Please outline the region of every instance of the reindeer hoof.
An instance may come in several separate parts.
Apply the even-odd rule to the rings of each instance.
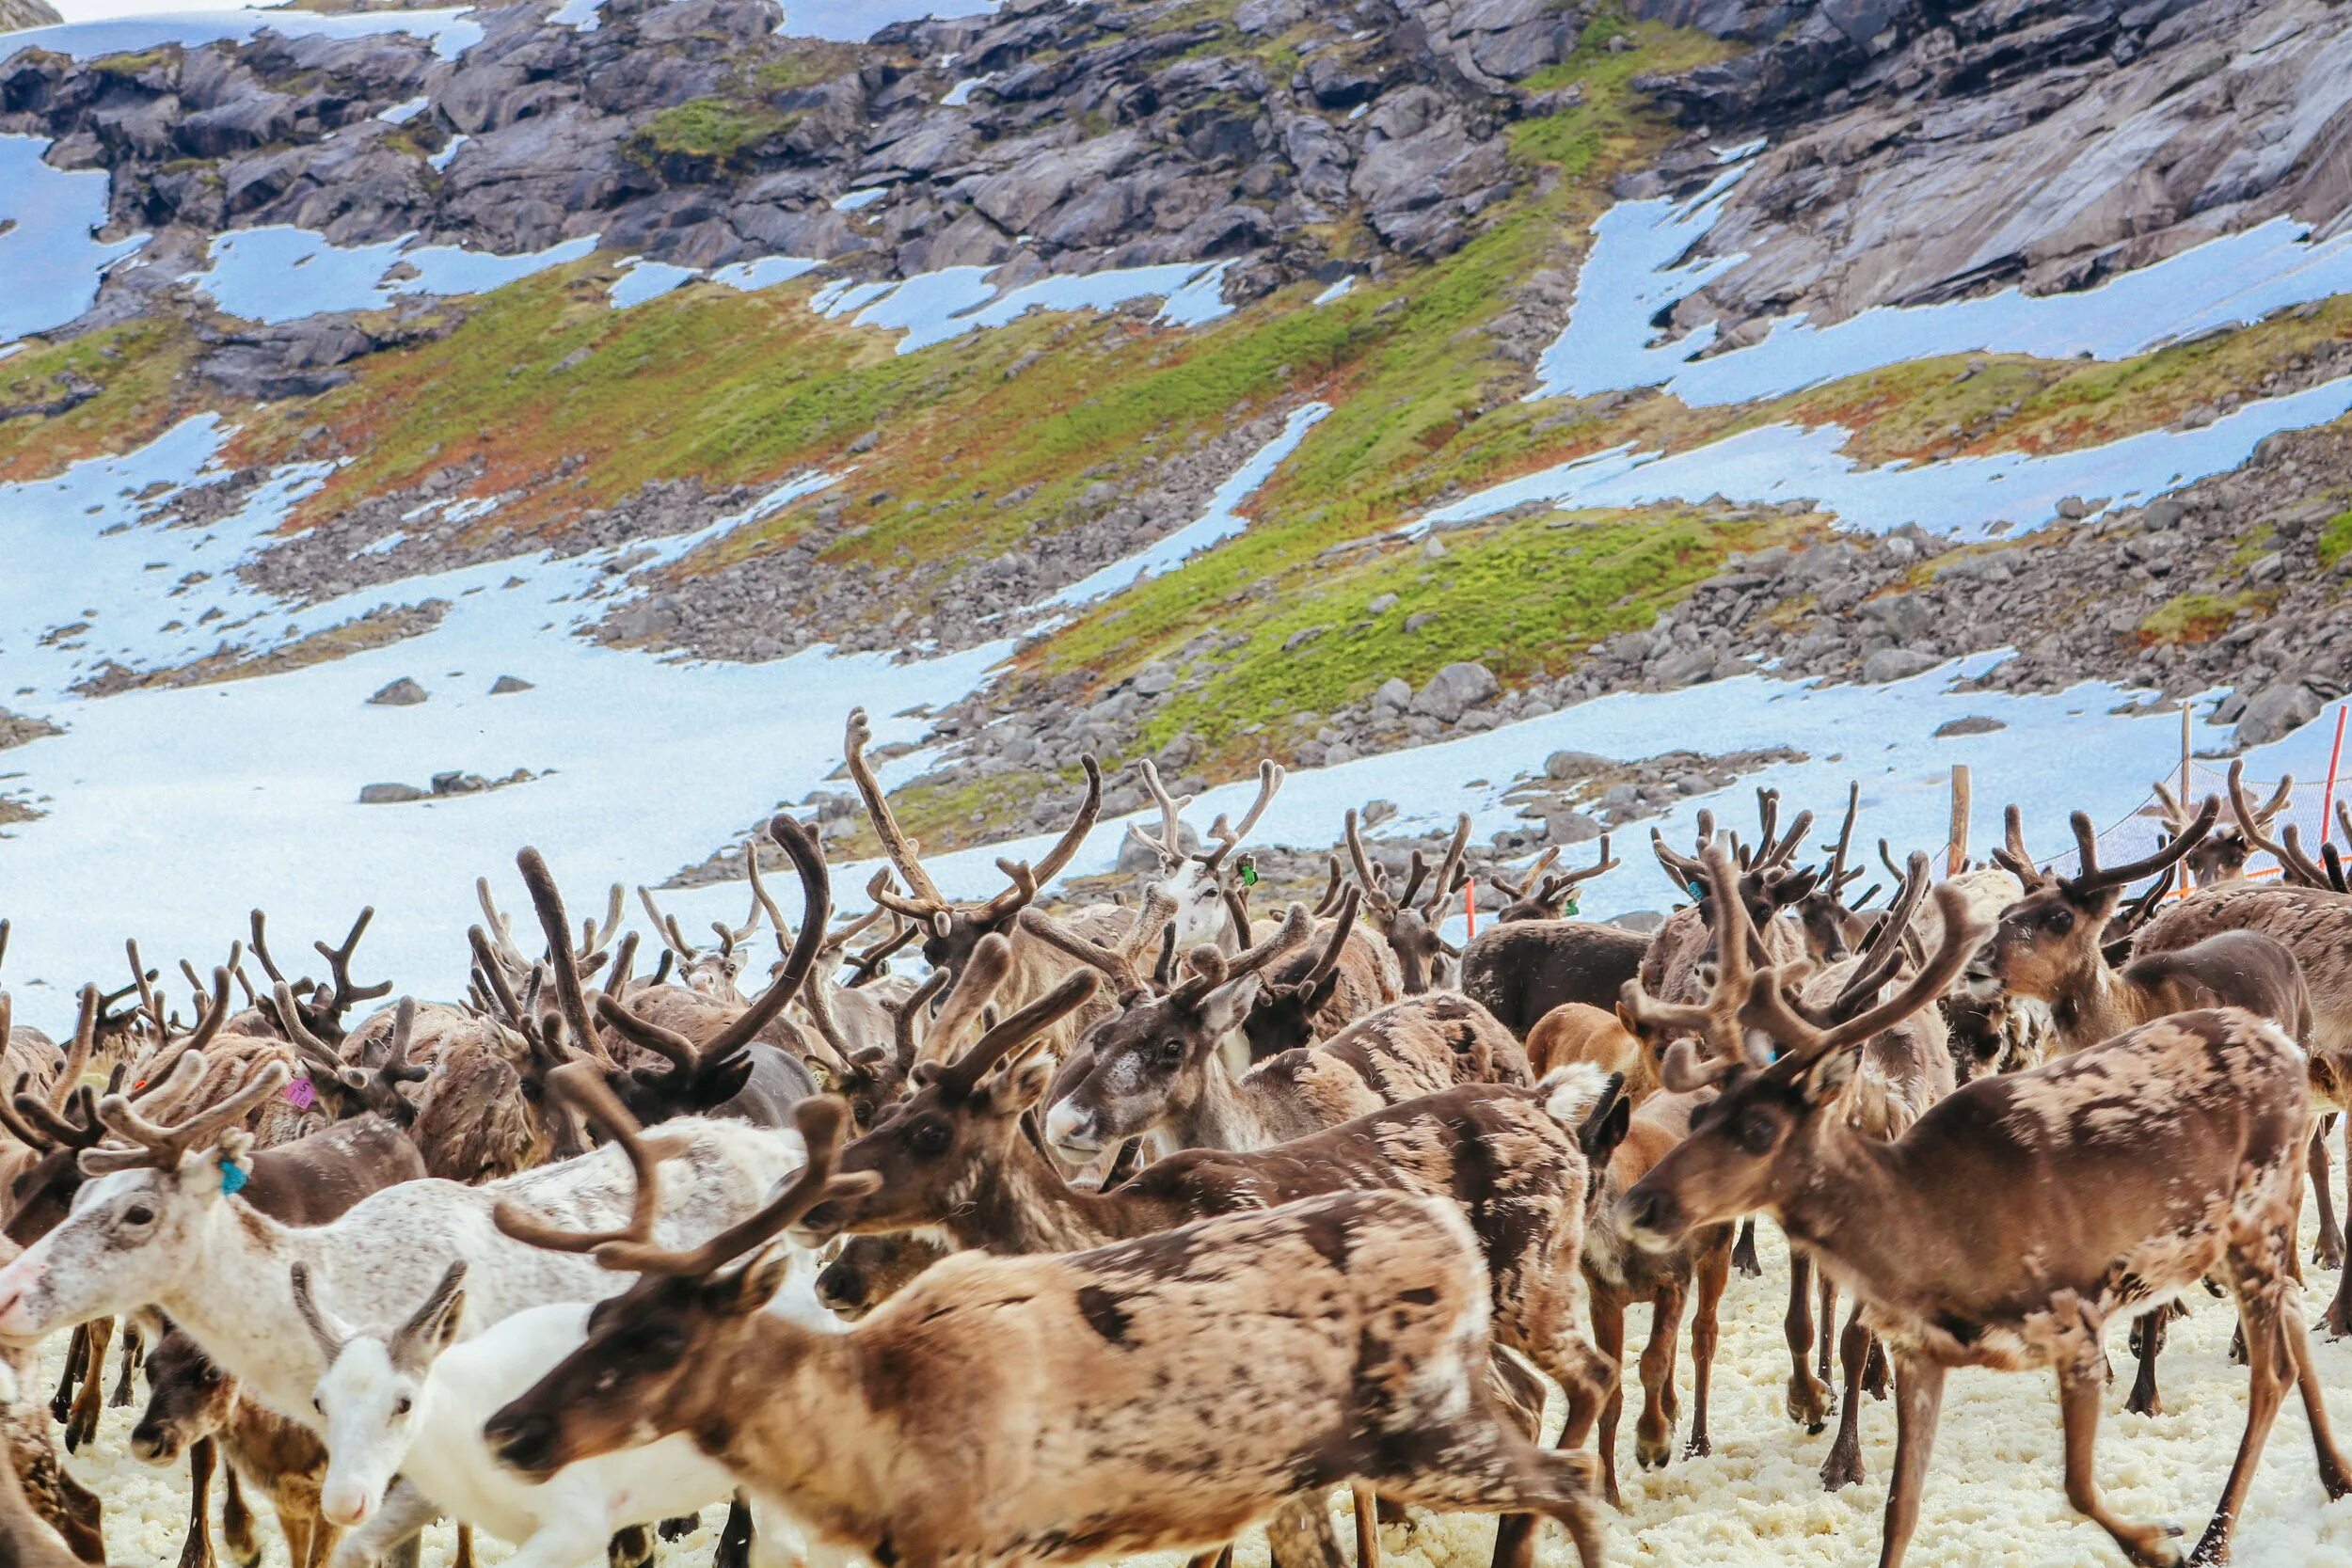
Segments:
[[[1821,1482],[1825,1491],[1835,1493],[1846,1487],[1861,1483],[1866,1478],[1857,1445],[1850,1445],[1841,1441],[1833,1447],[1820,1470]]]
[[[1667,1434],[1656,1440],[1637,1439],[1636,1449],[1637,1464],[1645,1470],[1662,1469],[1670,1464],[1673,1456],[1672,1430]]]
[[[2332,1270],[2344,1267],[2345,1254],[2343,1240],[2340,1236],[2329,1235],[2322,1237],[2313,1250],[2312,1262],[2321,1267]]]
[[[2352,1334],[2352,1310],[2348,1310],[2345,1304],[2340,1300],[2330,1306],[2321,1322],[2323,1332],[2330,1339],[2339,1339]]]
[[[1687,1460],[1708,1457],[1711,1453],[1711,1444],[1706,1433],[1694,1433],[1685,1446],[1682,1457]]]
[[[1790,1419],[1810,1433],[1819,1433],[1824,1427],[1834,1401],[1834,1393],[1828,1385],[1809,1375],[1802,1380],[1792,1378],[1787,1391],[1787,1409]]]
[[[673,1542],[683,1539],[691,1534],[700,1523],[697,1515],[686,1514],[660,1520],[658,1528],[659,1538],[664,1542]]]
[[[2164,1413],[2159,1395],[2152,1391],[2144,1396],[2136,1390],[2127,1402],[2124,1408],[2127,1414],[2150,1418],[2161,1417]]]

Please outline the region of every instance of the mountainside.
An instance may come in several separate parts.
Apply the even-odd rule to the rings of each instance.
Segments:
[[[11,30],[55,24],[62,20],[60,14],[45,0],[0,0],[0,31]]]
[[[58,729],[9,752],[22,844],[52,832],[110,706],[252,688],[254,726],[301,721],[330,677],[370,691],[400,674],[443,704],[447,668],[536,681],[480,725],[516,724],[572,660],[659,705],[680,657],[746,701],[822,686],[788,756],[747,756],[630,874],[659,880],[826,777],[850,702],[891,714],[899,809],[934,852],[986,846],[1062,821],[1081,749],[1112,765],[1153,755],[1183,788],[1410,752],[1469,788],[1495,855],[1689,811],[1728,786],[1845,753],[1755,733],[1626,739],[1616,772],[1546,769],[1561,714],[1606,698],[1644,735],[1673,694],[1724,681],[1931,682],[1986,737],[1998,701],[2095,689],[2119,727],[2198,696],[2203,746],[2325,747],[2312,723],[2352,670],[2342,596],[2352,580],[2352,240],[2343,227],[2352,10],[2310,0],[2118,4],[1473,0],[1032,0],[965,17],[834,0],[543,0],[474,9],[297,9],[54,27],[0,43],[0,519],[53,553],[0,594],[13,707]],[[372,712],[438,736],[398,778],[471,769],[538,812],[580,783],[559,727],[498,755],[454,754],[479,729]],[[356,806],[370,747],[330,728],[341,771],[317,788],[338,835],[426,806]],[[1923,730],[1884,765],[1909,787],[1979,752]],[[1491,730],[1516,737],[1475,769],[1434,759]],[[1452,805],[1411,800],[1397,832],[1434,832]],[[1132,777],[1113,775],[1113,812],[1145,804]]]

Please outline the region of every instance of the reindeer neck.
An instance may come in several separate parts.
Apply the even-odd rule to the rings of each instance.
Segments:
[[[1921,1201],[1910,1189],[1894,1145],[1861,1134],[1848,1126],[1843,1105],[1832,1105],[1818,1116],[1802,1161],[1802,1175],[1787,1188],[1772,1213],[1788,1237],[1825,1256],[1863,1281],[1903,1279],[1912,1262],[1903,1227],[1888,1224],[1889,1216],[1909,1212]]]
[[[1270,1142],[1260,1109],[1246,1082],[1237,1082],[1217,1050],[1207,1052],[1198,1091],[1187,1104],[1178,1108],[1167,1126],[1178,1147],[1240,1151],[1260,1148]]]
[[[820,1334],[762,1311],[739,1320],[723,1343],[703,1346],[707,1373],[681,1388],[669,1425],[687,1433],[702,1451],[744,1480],[753,1491],[774,1497],[814,1526],[863,1536],[886,1529],[895,1488],[887,1465],[899,1450],[894,1417],[869,1387],[869,1379],[888,1382],[887,1367],[869,1367],[852,1334]],[[744,1399],[745,1369],[757,1369],[759,1398]]]
[[[1016,1130],[1000,1154],[977,1175],[976,1183],[954,1203],[945,1225],[959,1245],[1001,1254],[1033,1254],[1080,1250],[1168,1227],[1182,1219],[1164,1219],[1134,1199],[1085,1191],[1072,1186],[1027,1136]]]
[[[282,1225],[236,1198],[224,1198],[208,1209],[196,1245],[160,1305],[223,1369],[240,1380],[247,1396],[279,1413],[299,1417],[310,1411],[312,1388],[326,1368],[294,1305],[289,1269],[295,1260],[309,1261],[316,1274],[323,1251],[311,1233]]]
[[[2078,1051],[2143,1022],[2136,993],[2101,954],[2093,950],[2087,962],[2069,974],[2055,990],[2049,1003],[2064,1051]]]

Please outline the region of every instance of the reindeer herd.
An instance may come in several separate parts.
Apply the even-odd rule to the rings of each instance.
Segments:
[[[195,1481],[183,1568],[259,1558],[252,1497],[267,1502],[295,1568],[413,1562],[434,1520],[512,1543],[524,1568],[633,1567],[724,1502],[719,1566],[859,1558],[881,1568],[1083,1562],[1174,1548],[1220,1568],[1254,1524],[1286,1568],[1345,1564],[1329,1495],[1346,1489],[1360,1568],[1405,1510],[1498,1513],[1494,1561],[1527,1568],[1549,1519],[1597,1565],[1618,1501],[1628,1307],[1649,1306],[1632,1452],[1645,1469],[1705,1452],[1722,1300],[1756,1264],[1759,1217],[1788,1242],[1788,1419],[1829,1439],[1820,1473],[1833,1491],[1864,1479],[1859,1408],[1891,1393],[1899,1423],[1879,1561],[1904,1560],[1952,1367],[2055,1372],[2068,1500],[2140,1565],[2184,1560],[2170,1529],[2113,1513],[2093,1464],[2114,1319],[2137,1367],[2127,1410],[2154,1414],[2165,1327],[2197,1286],[2234,1301],[2249,1385],[2244,1438],[2192,1560],[2222,1560],[2280,1404],[2298,1393],[2328,1496],[2351,1490],[2301,1320],[2298,1216],[2314,1185],[2321,1266],[2351,1278],[2321,1133],[2352,1101],[2352,895],[2332,845],[2315,861],[2233,771],[2228,803],[2164,798],[2160,849],[2111,865],[2079,813],[2071,866],[2038,866],[2014,809],[1989,866],[1881,852],[1892,891],[1853,894],[1858,787],[1821,861],[1768,790],[1753,842],[1702,818],[1690,853],[1651,837],[1680,906],[1649,934],[1573,918],[1577,885],[1617,863],[1488,873],[1501,915],[1460,947],[1440,935],[1470,876],[1465,815],[1437,863],[1375,848],[1351,812],[1320,901],[1254,911],[1248,839],[1284,779],[1268,762],[1249,814],[1186,849],[1183,800],[1139,765],[1160,822],[1139,886],[1104,903],[1039,902],[1089,835],[1103,801],[1094,761],[1070,830],[985,901],[944,895],[876,783],[853,713],[845,758],[887,862],[866,889],[872,912],[836,926],[822,847],[787,815],[746,852],[749,911],[701,946],[641,888],[655,959],[643,975],[621,887],[577,925],[538,853],[517,856],[539,937],[535,955],[483,879],[465,998],[430,1003],[353,979],[365,911],[313,981],[280,967],[260,911],[219,966],[167,982],[128,943],[129,985],[86,987],[64,1047],[0,1010],[0,1176],[8,1188],[0,1278],[0,1565],[104,1563],[105,1509],[66,1463],[147,1386],[130,1449]],[[33,1383],[45,1344],[65,1370],[46,1410]],[[800,894],[790,920],[767,879],[787,867]],[[2325,1326],[2352,1331],[2352,1293],[2340,1287]]]

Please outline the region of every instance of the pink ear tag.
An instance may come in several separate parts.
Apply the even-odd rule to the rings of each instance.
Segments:
[[[315,1086],[307,1076],[291,1079],[284,1088],[284,1097],[298,1109],[308,1110],[316,1102],[317,1094]]]

